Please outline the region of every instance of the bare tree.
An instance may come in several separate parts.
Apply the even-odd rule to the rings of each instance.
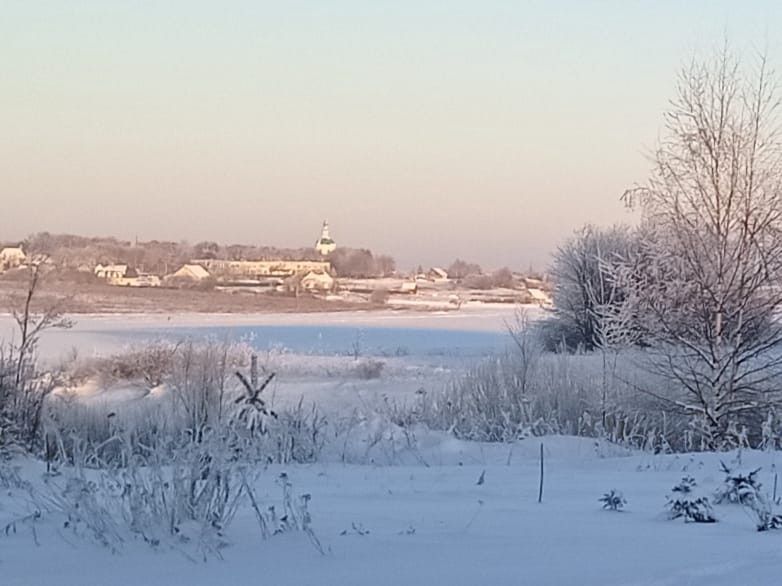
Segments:
[[[701,425],[705,446],[714,447],[730,442],[740,426],[755,426],[780,399],[779,385],[782,372],[782,327],[777,316],[782,308],[782,144],[779,133],[779,98],[776,84],[763,56],[754,70],[748,72],[726,46],[711,61],[693,61],[679,76],[678,93],[665,117],[666,136],[655,153],[653,171],[648,183],[624,194],[629,204],[641,206],[643,230],[642,249],[620,270],[628,295],[621,318],[631,317],[654,347],[648,352],[650,369],[682,391],[680,395],[661,397],[669,407],[688,413]]]
[[[456,259],[447,269],[448,276],[453,279],[462,279],[471,276],[481,275],[483,272],[481,267],[476,263],[471,263],[461,259]]]
[[[513,320],[505,324],[506,329],[512,340],[518,358],[516,371],[514,375],[517,379],[517,386],[523,399],[526,400],[530,385],[540,358],[542,349],[535,335],[528,312],[525,308],[521,307],[516,309]]]
[[[53,328],[71,328],[71,321],[62,314],[59,305],[36,305],[35,301],[45,265],[44,257],[37,257],[28,264],[28,277],[23,297],[12,298],[10,310],[19,330],[20,337],[18,344],[10,346],[13,366],[13,381],[9,388],[0,389],[0,411],[2,415],[0,427],[6,428],[0,436],[6,436],[5,430],[10,430],[21,441],[30,447],[38,436],[44,402],[46,397],[54,387],[52,376],[42,377],[37,373],[35,363],[36,348],[42,333]]]
[[[71,328],[72,321],[63,315],[60,304],[52,304],[36,308],[33,303],[41,281],[45,258],[36,258],[28,264],[28,277],[26,283],[26,290],[22,299],[16,298],[11,301],[11,313],[18,327],[20,335],[20,340],[16,350],[17,356],[16,360],[15,385],[19,386],[25,370],[26,363],[33,355],[40,337],[43,332],[49,329]]]

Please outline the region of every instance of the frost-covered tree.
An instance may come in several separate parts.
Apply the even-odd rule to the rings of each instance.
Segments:
[[[665,116],[665,134],[654,156],[654,168],[647,183],[626,193],[627,202],[642,208],[642,250],[624,265],[622,280],[628,296],[623,306],[625,320],[629,314],[651,345],[649,367],[682,393],[662,397],[670,407],[689,413],[700,427],[705,446],[724,446],[743,427],[759,430],[769,407],[778,403],[782,369],[782,325],[777,317],[782,307],[782,149],[779,132],[779,93],[764,57],[760,57],[754,68],[746,68],[726,47],[710,60],[693,62],[680,73],[677,94]]]
[[[38,369],[36,356],[39,340],[46,330],[71,327],[72,323],[63,313],[58,303],[38,302],[39,290],[47,267],[44,256],[36,256],[28,264],[26,286],[22,295],[11,295],[9,306],[10,313],[18,328],[18,338],[12,338],[10,344],[4,348],[0,347],[0,447],[13,436],[27,446],[31,447],[39,437],[44,401],[54,387],[52,375],[44,376]]]
[[[602,228],[587,224],[559,247],[555,255],[552,267],[552,275],[556,284],[554,295],[555,312],[551,320],[543,325],[543,333],[549,347],[563,344],[571,349],[577,347],[590,350],[606,345],[611,341],[608,321],[605,317],[615,312],[614,308],[624,299],[624,293],[609,267],[629,257],[636,248],[636,240],[632,231],[626,226]]]

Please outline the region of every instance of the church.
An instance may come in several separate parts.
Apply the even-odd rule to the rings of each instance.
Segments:
[[[332,252],[336,249],[336,243],[330,236],[328,222],[324,220],[320,237],[316,242],[315,248],[321,255],[325,256]]]

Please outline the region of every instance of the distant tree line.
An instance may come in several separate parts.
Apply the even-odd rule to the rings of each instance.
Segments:
[[[328,257],[337,275],[341,277],[354,278],[364,278],[387,277],[393,275],[396,269],[395,261],[392,257],[384,255],[374,256],[372,252],[366,249],[355,249],[342,247],[335,250]]]
[[[461,259],[457,259],[446,268],[449,278],[457,281],[461,285],[467,288],[472,289],[513,288],[516,283],[512,272],[508,267],[504,267],[489,273],[485,273],[480,265],[476,263],[472,263]]]
[[[150,240],[136,243],[111,237],[87,237],[75,235],[40,232],[27,237],[21,244],[27,254],[39,254],[47,256],[55,266],[64,271],[75,271],[85,267],[92,269],[95,265],[113,263],[126,264],[144,272],[161,275],[172,272],[184,264],[197,259],[248,260],[323,260],[322,256],[312,247],[288,248],[235,244],[223,245],[213,241],[203,241],[196,243]],[[396,268],[394,259],[386,255],[374,255],[370,250],[340,247],[328,256],[337,274],[346,277],[379,277],[392,275]]]

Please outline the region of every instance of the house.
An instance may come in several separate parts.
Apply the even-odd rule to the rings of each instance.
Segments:
[[[335,279],[329,273],[317,271],[309,271],[301,277],[299,284],[301,288],[307,291],[328,291],[333,289],[335,283]]]
[[[420,272],[415,277],[415,281],[426,281],[434,283],[446,283],[450,280],[447,271],[439,267],[432,267],[426,272]]]
[[[0,250],[0,272],[10,269],[18,267],[25,263],[27,257],[21,247],[7,247]]]
[[[333,276],[327,272],[311,270],[310,271],[302,272],[289,278],[286,284],[288,289],[297,293],[302,291],[313,292],[327,292],[333,290],[336,282]]]
[[[315,248],[321,255],[325,256],[336,250],[336,243],[330,236],[328,222],[324,220],[320,238],[316,241]]]
[[[542,307],[551,307],[553,304],[551,297],[546,292],[541,289],[537,288],[529,288],[528,286],[527,290],[533,301],[535,303]]]
[[[160,287],[161,285],[161,280],[159,276],[139,273],[137,275],[129,276],[114,281],[112,284],[122,286],[139,288]]]
[[[448,281],[449,277],[447,271],[441,268],[437,267],[433,267],[427,272],[427,277],[434,282],[444,282]]]
[[[103,279],[111,284],[115,284],[128,277],[138,276],[133,271],[129,271],[128,265],[124,264],[107,264],[109,265],[98,264],[94,269],[94,273],[97,278]]]
[[[304,260],[233,260],[211,259],[198,259],[190,261],[203,267],[212,275],[222,280],[253,279],[276,277],[283,278],[290,277],[299,273],[311,271],[331,272],[331,262],[323,260],[318,261]]]
[[[397,294],[415,294],[418,289],[418,283],[413,279],[393,278],[388,277],[384,278],[358,279],[339,278],[337,281],[341,292],[348,292],[360,294],[370,294],[376,291],[381,290]]]
[[[186,279],[196,281],[200,281],[209,278],[210,274],[203,266],[196,264],[186,264],[169,276],[172,278],[177,279]]]

